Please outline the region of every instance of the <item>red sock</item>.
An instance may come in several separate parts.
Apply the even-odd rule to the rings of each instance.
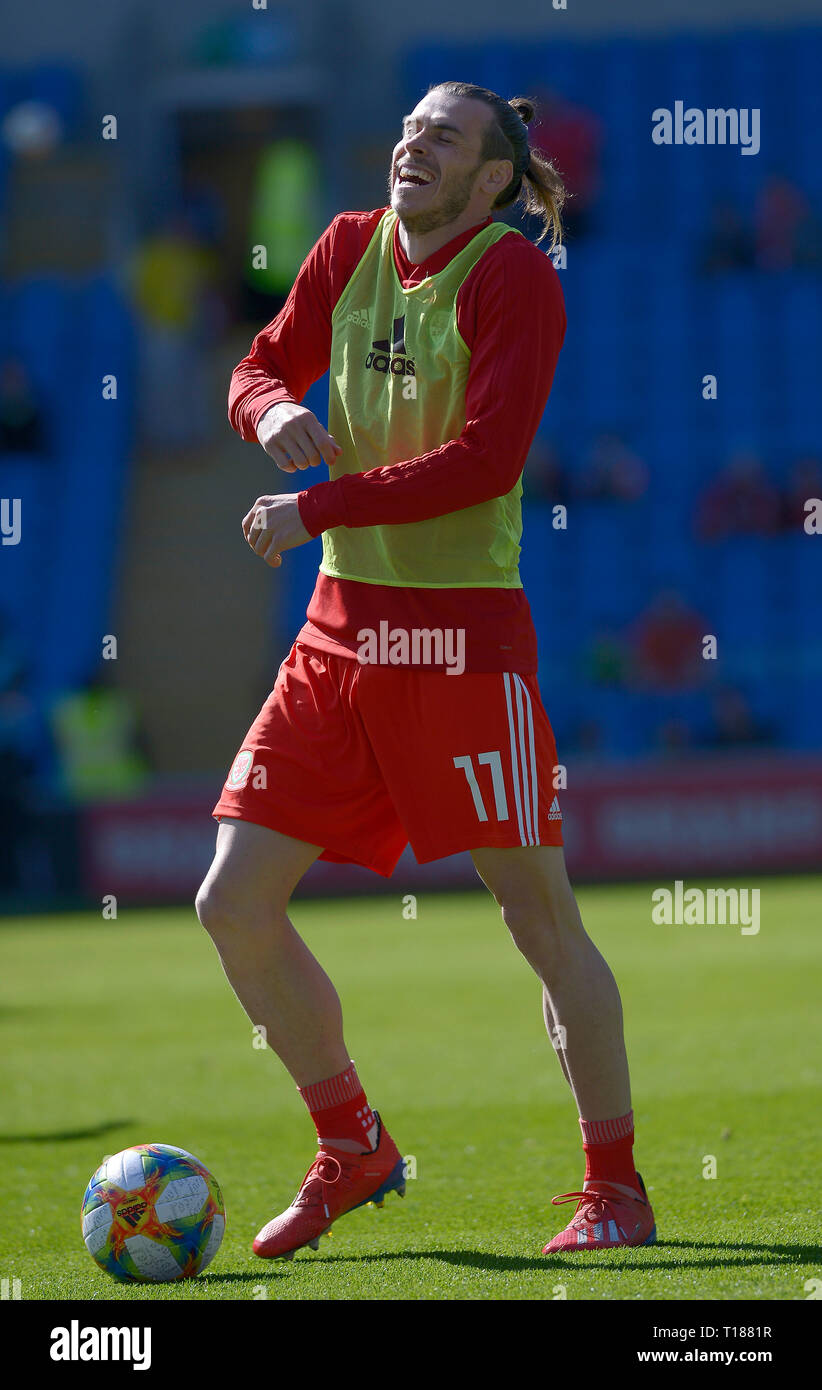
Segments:
[[[352,1061],[348,1068],[334,1076],[298,1089],[309,1110],[316,1127],[320,1144],[348,1152],[360,1153],[374,1151],[377,1141],[377,1121],[369,1105]]]
[[[590,1121],[580,1119],[586,1163],[585,1181],[600,1180],[614,1182],[640,1190],[632,1153],[634,1139],[633,1110],[616,1119]]]

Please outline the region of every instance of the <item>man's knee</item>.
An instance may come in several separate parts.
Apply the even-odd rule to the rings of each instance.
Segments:
[[[201,925],[214,939],[222,936],[229,930],[232,919],[236,917],[236,907],[232,907],[229,894],[224,891],[217,877],[208,876],[201,885],[195,897],[195,909]]]
[[[561,847],[534,846],[510,849],[484,849],[473,853],[476,868],[501,910],[503,920],[517,943],[547,938],[558,941],[579,930],[581,924],[575,898],[568,878]]]
[[[502,919],[515,941],[531,937],[537,934],[553,934],[556,929],[556,919],[535,896],[525,897],[518,894],[502,897],[500,904]]]
[[[290,896],[301,877],[320,852],[319,848],[292,839],[251,823],[230,820],[221,823],[218,833],[215,857],[195,900],[199,921],[214,939],[260,931],[268,933],[280,923],[287,923],[286,913]]]
[[[207,932],[212,933],[212,928],[216,927],[217,901],[216,893],[212,891],[208,876],[201,884],[195,896],[194,904],[196,913],[201,924]]]
[[[503,920],[517,946],[528,956],[536,946],[561,952],[572,943],[582,928],[578,910],[572,893],[543,892],[536,890],[529,893],[518,890],[503,895],[499,901]]]
[[[207,876],[196,895],[195,908],[201,924],[214,941],[219,941],[238,936],[245,936],[261,930],[270,931],[279,920],[286,920],[286,902],[254,894],[252,885],[235,881],[232,876],[218,871]]]

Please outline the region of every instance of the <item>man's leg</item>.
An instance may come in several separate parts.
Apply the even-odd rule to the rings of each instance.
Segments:
[[[545,1254],[651,1243],[657,1239],[653,1213],[632,1159],[633,1123],[619,993],[611,971],[584,929],[566,873],[562,847],[534,846],[474,850],[472,854],[478,872],[498,902],[513,939],[542,982],[545,1022],[578,1106],[587,1167],[582,1192],[564,1194],[553,1201],[579,1200],[570,1224],[543,1248]]]
[[[559,1056],[583,1120],[594,1121],[625,1115],[631,1107],[629,1075],[624,1042],[621,1000],[612,972],[584,928],[568,878],[561,847],[539,846],[483,849],[472,851],[476,869],[502,909],[502,915],[515,943],[542,981],[545,1023]]]
[[[330,979],[296,932],[287,915],[287,902],[300,879],[323,849],[241,820],[223,820],[218,829],[216,855],[195,900],[199,919],[214,942],[227,977],[253,1024],[265,1026],[267,1040],[300,1088],[337,1075],[350,1065],[344,1041],[340,1000]]]
[[[294,1078],[317,1129],[320,1150],[291,1206],[262,1228],[252,1247],[262,1258],[289,1258],[307,1244],[317,1249],[318,1239],[339,1216],[371,1199],[381,1205],[388,1191],[405,1192],[404,1166],[398,1149],[377,1115],[372,1112],[344,1042],[340,1000],[330,979],[292,926],[286,910],[293,888],[322,851],[320,847],[235,818],[220,822],[215,858],[196,898],[197,915],[215,943],[227,977],[253,1024],[266,1027],[266,1040]]]

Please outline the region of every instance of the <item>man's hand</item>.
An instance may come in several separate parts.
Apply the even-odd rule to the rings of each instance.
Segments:
[[[279,567],[282,562],[282,551],[301,545],[311,539],[301,520],[296,494],[285,494],[259,497],[243,520],[242,525],[245,537],[252,549],[272,567]]]
[[[291,473],[325,462],[329,467],[343,450],[311,411],[292,402],[280,402],[265,412],[257,426],[258,442],[282,471]]]

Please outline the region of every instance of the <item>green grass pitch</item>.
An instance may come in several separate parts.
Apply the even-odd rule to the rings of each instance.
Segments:
[[[542,1024],[538,983],[511,941],[488,894],[420,895],[416,921],[403,918],[402,894],[344,901],[294,901],[292,917],[343,996],[347,1042],[371,1101],[417,1169],[403,1202],[390,1194],[382,1211],[367,1206],[341,1219],[317,1252],[301,1251],[292,1263],[259,1261],[249,1249],[258,1227],[290,1202],[314,1153],[314,1131],[290,1077],[272,1053],[252,1046],[252,1031],[192,910],[122,912],[115,922],[87,915],[9,921],[0,928],[3,1063],[1,1276],[19,1280],[22,1299],[339,1299],[801,1300],[822,1272],[817,1177],[820,1170],[818,1000],[821,936],[818,879],[761,879],[761,931],[748,937],[732,926],[655,926],[649,886],[591,887],[578,892],[585,923],[616,974],[624,1005],[637,1135],[635,1155],[655,1207],[660,1243],[652,1248],[544,1258],[540,1248],[570,1217],[574,1205],[551,1208],[550,1196],[579,1187],[583,1171],[576,1111]],[[79,1208],[86,1182],[104,1155],[145,1140],[173,1143],[195,1152],[218,1177],[227,1205],[227,1235],[213,1264],[199,1279],[177,1285],[118,1285],[96,1268],[81,1242]]]

